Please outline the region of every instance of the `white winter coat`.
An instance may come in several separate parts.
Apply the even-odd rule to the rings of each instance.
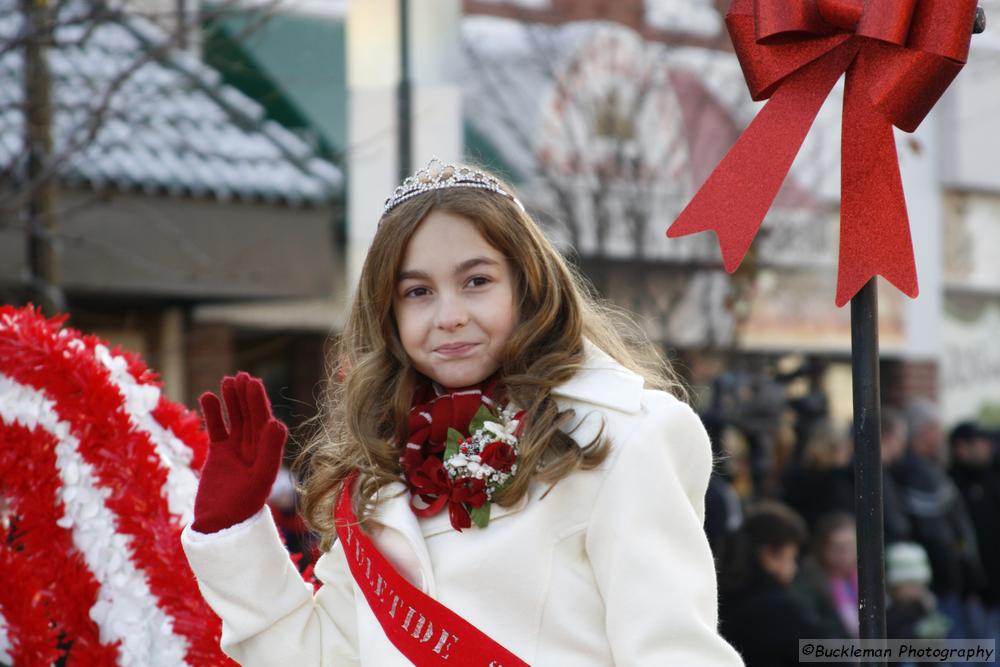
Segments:
[[[385,500],[376,515],[375,544],[409,581],[459,614],[532,666],[621,666],[735,667],[743,664],[739,654],[717,633],[717,593],[713,560],[703,528],[704,500],[711,467],[710,444],[702,424],[690,407],[664,392],[644,389],[642,379],[589,343],[584,368],[556,391],[559,408],[576,410],[574,439],[586,445],[604,419],[613,452],[599,469],[570,474],[541,499],[548,486],[536,483],[523,501],[509,508],[494,506],[489,527],[455,532],[446,512],[419,520],[408,507],[408,494]],[[223,620],[222,649],[243,665],[360,665],[382,667],[411,664],[390,643],[353,580],[339,542],[318,560],[315,571],[324,585],[317,593],[299,577],[282,545],[266,509],[242,524],[206,536],[186,527],[182,542],[204,597]],[[403,487],[397,484],[385,489],[387,498]]]

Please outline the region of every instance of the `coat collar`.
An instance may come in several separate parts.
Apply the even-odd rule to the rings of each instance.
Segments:
[[[554,389],[552,393],[556,398],[588,403],[629,413],[637,413],[640,409],[644,380],[641,376],[626,368],[585,338],[584,343],[584,360],[578,372],[568,381]],[[444,512],[420,521],[409,507],[409,495],[401,481],[385,486],[380,492],[384,498],[372,518],[376,522],[401,534],[411,546],[416,565],[421,572],[423,581],[413,583],[433,597],[435,587],[429,554],[425,541],[426,537],[452,530],[448,512]],[[508,507],[496,505],[491,509],[491,522],[520,511],[529,501],[526,493],[519,501]]]
[[[584,337],[584,361],[577,373],[566,382],[553,390],[555,396],[611,408],[628,413],[634,413],[640,410],[644,380],[641,376],[625,367]]]

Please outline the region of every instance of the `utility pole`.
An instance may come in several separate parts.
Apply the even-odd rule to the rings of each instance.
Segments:
[[[59,285],[58,266],[55,244],[56,220],[56,181],[49,164],[52,153],[52,135],[51,80],[47,56],[47,47],[52,41],[52,18],[47,0],[20,0],[25,27],[24,90],[24,146],[28,158],[22,183],[28,190],[24,213],[27,235],[28,298],[42,309],[43,313],[49,317],[65,310],[65,299]]]
[[[176,4],[175,13],[176,21],[175,34],[178,47],[183,50],[187,50],[191,46],[188,38],[187,21],[189,9],[187,0],[175,0]]]
[[[398,115],[398,150],[399,178],[400,182],[410,175],[412,170],[412,88],[410,79],[409,44],[409,0],[399,0],[399,25],[400,71],[398,89],[397,109]]]

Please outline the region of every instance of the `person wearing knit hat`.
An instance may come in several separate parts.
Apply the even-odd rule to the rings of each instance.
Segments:
[[[932,580],[932,571],[926,552],[922,546],[914,542],[897,542],[887,546],[885,554],[886,581],[889,598],[886,614],[886,629],[888,638],[945,638],[951,625],[947,617],[937,611],[937,600],[928,587]]]
[[[973,629],[975,608],[968,594],[977,590],[982,579],[983,566],[979,555],[975,531],[961,494],[944,467],[946,440],[937,406],[927,399],[915,398],[904,409],[908,425],[909,441],[903,457],[892,469],[891,473],[896,483],[901,507],[911,527],[910,539],[918,542],[926,551],[932,574],[930,588],[936,596],[938,609],[951,620],[953,638],[978,636],[970,633]]]
[[[889,545],[886,549],[886,577],[887,585],[891,587],[896,585],[915,584],[926,586],[931,582],[931,571],[926,552],[919,544],[911,542],[899,542]]]

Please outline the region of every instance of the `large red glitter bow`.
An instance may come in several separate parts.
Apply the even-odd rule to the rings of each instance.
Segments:
[[[713,229],[717,234],[727,272],[735,271],[751,244],[821,106],[841,74],[847,71],[843,112],[841,187],[842,192],[840,252],[836,305],[843,306],[875,275],[882,275],[908,296],[916,297],[918,290],[909,226],[893,136],[893,125],[912,133],[966,63],[977,0],[734,0],[725,19],[753,100],[770,99],[667,232],[670,238]]]

